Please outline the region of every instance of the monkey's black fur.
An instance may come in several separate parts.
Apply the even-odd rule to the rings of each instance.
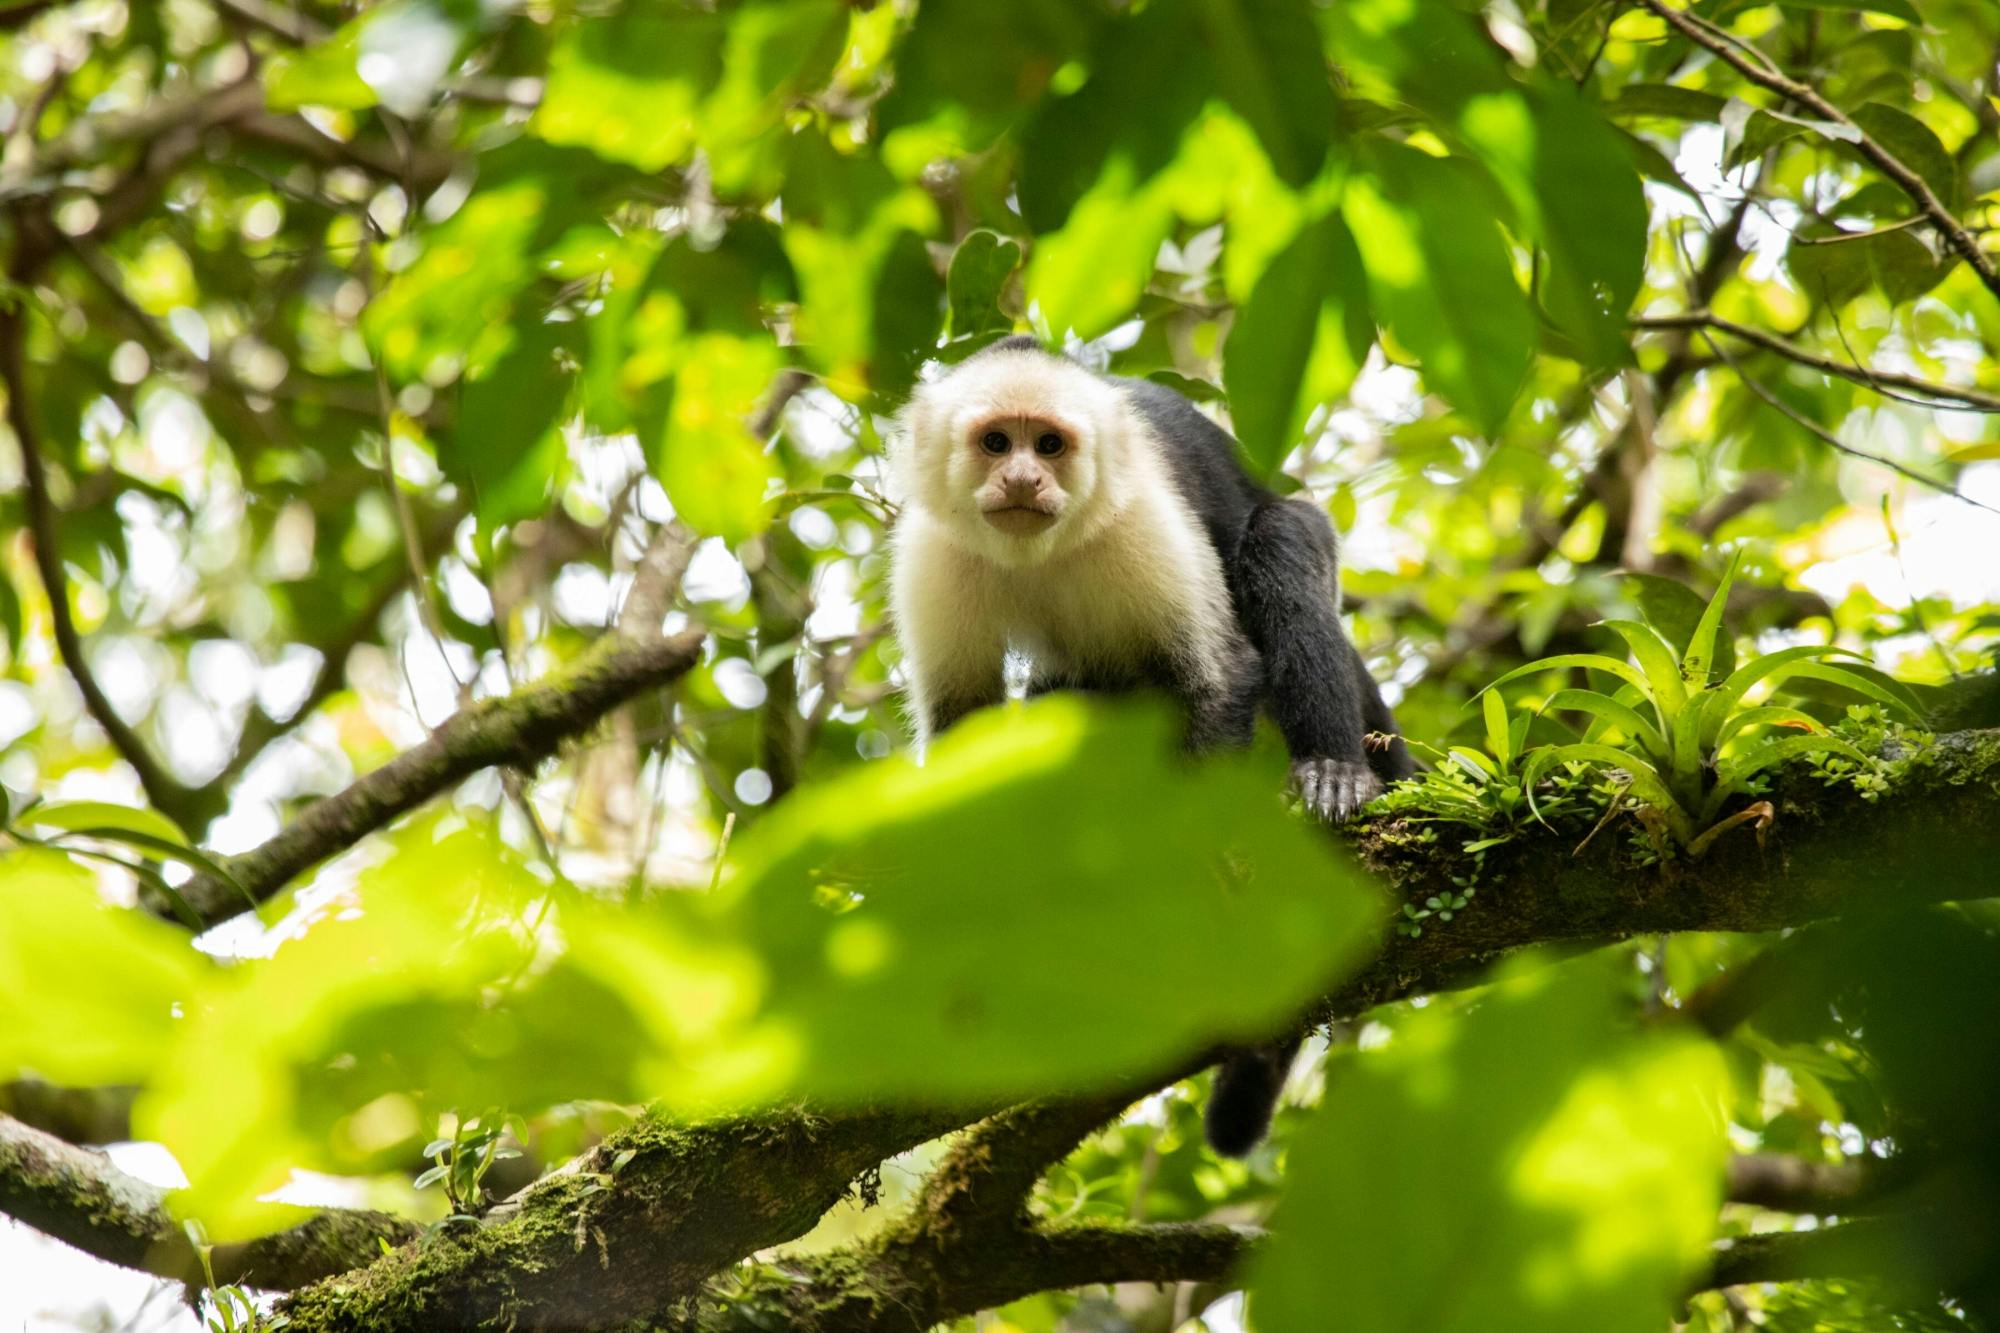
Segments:
[[[1367,769],[1384,784],[1416,771],[1379,689],[1339,622],[1337,539],[1324,513],[1308,503],[1283,499],[1256,482],[1241,464],[1237,442],[1184,396],[1152,381],[1111,377],[1163,448],[1176,486],[1203,527],[1223,566],[1244,643],[1237,660],[1226,664],[1229,683],[1222,699],[1183,686],[1170,666],[1161,674],[1190,710],[1190,742],[1198,747],[1248,744],[1260,704],[1270,714],[1285,738],[1308,805],[1323,816],[1349,818],[1358,807]],[[1209,1101],[1205,1133],[1216,1152],[1242,1156],[1264,1136],[1299,1041],[1290,1039],[1225,1055]],[[1031,336],[1003,338],[980,353],[1033,351],[1056,357]],[[1117,688],[1117,682],[1042,680],[1034,688]],[[1373,731],[1394,738],[1371,752],[1362,738]]]

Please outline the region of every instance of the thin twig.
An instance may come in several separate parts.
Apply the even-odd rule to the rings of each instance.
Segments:
[[[1930,644],[1954,681],[1963,677],[1953,663],[1949,653],[1922,609],[1922,594],[1917,591],[1909,576],[1899,529],[1895,521],[1889,496],[1884,495],[1881,500],[1882,519],[1900,575],[1910,596],[1910,613],[1919,630]]]
[[[1972,388],[1934,382],[1899,373],[1879,371],[1808,350],[1767,331],[1719,317],[1704,309],[1682,314],[1638,317],[1630,321],[1634,328],[1646,330],[1717,330],[1810,368],[1884,392],[1884,385],[1940,399],[1983,413],[2000,413],[2000,395]],[[1938,403],[1918,403],[1927,407],[1940,407]]]
[[[1813,237],[1795,231],[1789,232],[1791,242],[1806,245],[1833,245],[1881,236],[1919,225],[1929,224],[1932,220],[1926,216],[1920,215],[1868,230],[1856,232],[1838,232],[1829,235]]]
[[[1822,283],[1822,301],[1829,314],[1834,330],[1848,361],[1863,377],[1861,381],[1874,391],[1889,399],[1929,410],[1940,410],[1940,404],[1885,387],[1876,373],[1862,362],[1848,338],[1836,303],[1826,299],[1826,289]]]
[[[1744,372],[1740,364],[1720,347],[1711,334],[1704,330],[1701,336],[1737,376],[1740,381],[1768,405],[1779,411],[1839,453],[1886,468],[1924,487],[1999,516],[2000,510],[1966,495],[1951,484],[1928,476],[1892,459],[1856,448],[1844,442],[1823,426],[1797,410],[1773,393],[1758,380]]]
[[[72,613],[59,542],[59,516],[48,488],[46,454],[28,393],[22,344],[25,313],[17,299],[13,308],[0,311],[0,374],[7,388],[7,418],[20,450],[27,512],[35,563],[50,606],[51,624],[58,651],[82,697],[86,710],[106,735],[113,748],[134,771],[150,804],[182,821],[190,810],[192,791],[168,772],[133,728],[122,719],[94,676]]]

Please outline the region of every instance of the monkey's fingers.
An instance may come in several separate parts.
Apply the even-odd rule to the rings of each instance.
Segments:
[[[1305,809],[1320,819],[1332,822],[1344,822],[1351,819],[1384,789],[1381,780],[1365,762],[1329,759],[1315,759],[1296,762],[1292,770],[1293,782]]]

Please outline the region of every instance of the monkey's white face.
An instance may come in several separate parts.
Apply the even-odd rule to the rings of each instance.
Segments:
[[[978,358],[919,390],[906,413],[894,464],[906,498],[943,522],[959,544],[1011,567],[1040,563],[1098,530],[1118,506],[1118,496],[1106,480],[1130,472],[1119,463],[1130,446],[1123,400],[1115,388],[1078,366],[1034,352],[1004,352]]]

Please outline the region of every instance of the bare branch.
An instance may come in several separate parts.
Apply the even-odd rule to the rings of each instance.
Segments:
[[[1942,235],[1947,246],[1969,263],[1987,289],[2000,296],[2000,268],[1980,247],[1975,236],[1949,211],[1921,175],[1897,158],[1810,85],[1787,77],[1758,51],[1753,58],[1738,41],[1726,33],[1659,0],[1639,0],[1644,7],[1691,40],[1719,57],[1752,83],[1799,103],[1821,118],[1840,125],[1853,133],[1857,150],[1908,195]]]
[[[696,536],[676,521],[670,521],[659,528],[635,568],[632,582],[618,614],[618,634],[641,639],[659,633],[667,613],[680,589],[696,543]]]
[[[1722,348],[1712,335],[1704,331],[1702,335],[1712,349],[1756,396],[1839,453],[1888,469],[1924,487],[1991,513],[2000,514],[2000,509],[1968,496],[1952,484],[1916,471],[1893,459],[1849,445],[1819,423],[1796,409],[1743,369],[1738,361]]]
[[[244,894],[258,903],[270,897],[295,876],[482,769],[497,765],[530,766],[552,755],[563,741],[587,731],[606,713],[644,691],[665,686],[683,675],[698,660],[705,632],[696,628],[668,638],[633,644],[609,635],[574,665],[505,697],[477,702],[444,721],[428,739],[335,794],[312,803],[273,838],[226,863],[236,886],[200,875],[184,886],[184,896],[203,920],[213,925],[244,909]]]
[[[1630,321],[1634,328],[1650,330],[1689,329],[1713,329],[1755,345],[1807,367],[1872,388],[1891,387],[1947,401],[1933,406],[1957,405],[1981,412],[2000,413],[2000,395],[1972,388],[1934,382],[1899,373],[1874,370],[1800,347],[1770,332],[1724,319],[1704,309],[1675,315],[1639,317]]]

